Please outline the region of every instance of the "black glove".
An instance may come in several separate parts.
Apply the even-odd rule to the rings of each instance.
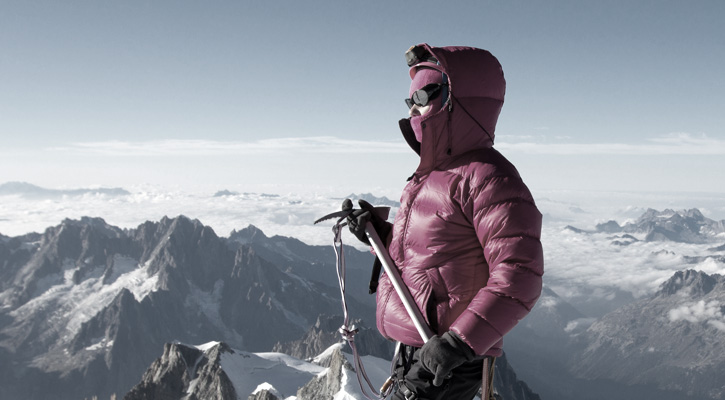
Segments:
[[[434,386],[441,386],[445,379],[449,378],[451,371],[462,364],[475,358],[475,352],[461,339],[454,333],[449,331],[440,336],[434,336],[429,339],[415,355],[424,368],[434,374],[434,378],[432,382]]]
[[[391,230],[391,224],[386,221],[376,214],[374,207],[365,200],[358,200],[361,209],[355,211],[347,217],[348,226],[350,231],[364,244],[371,245],[365,233],[366,222],[370,221],[379,237],[384,243]],[[354,208],[351,199],[345,199],[342,204],[342,211],[348,211]]]

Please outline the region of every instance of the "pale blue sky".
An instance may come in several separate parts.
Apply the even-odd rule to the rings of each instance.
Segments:
[[[0,183],[20,180],[51,187],[120,186],[142,183],[228,187],[267,183],[331,185],[352,179],[364,190],[399,187],[416,166],[415,156],[402,144],[396,122],[408,112],[402,100],[407,95],[409,80],[402,53],[412,44],[469,45],[488,49],[501,60],[508,83],[507,97],[497,131],[497,147],[517,165],[533,189],[725,191],[725,73],[725,1],[488,1],[414,2],[392,1],[115,1],[1,1],[0,6]]]

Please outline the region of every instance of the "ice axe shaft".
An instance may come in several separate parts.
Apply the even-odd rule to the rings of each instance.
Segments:
[[[434,334],[426,323],[424,318],[420,310],[413,299],[407,287],[404,283],[388,252],[374,228],[371,222],[368,221],[365,227],[365,232],[376,254],[380,260],[385,271],[388,275],[395,290],[424,342],[427,342]]]

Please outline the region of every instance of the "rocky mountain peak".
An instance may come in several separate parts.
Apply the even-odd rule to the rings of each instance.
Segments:
[[[692,296],[702,296],[708,294],[714,289],[721,277],[720,275],[709,275],[701,271],[688,270],[678,271],[668,280],[662,284],[657,294],[660,296],[670,296],[687,289],[687,295]]]
[[[302,359],[309,359],[316,356],[333,345],[342,343],[344,348],[349,349],[339,331],[344,322],[344,318],[339,315],[332,316],[320,315],[313,326],[298,340],[275,344],[273,351],[281,352]],[[384,359],[390,358],[394,351],[394,343],[385,339],[375,330],[365,327],[361,320],[352,320],[349,324],[359,330],[354,339],[360,355],[372,355]]]
[[[247,227],[240,230],[233,230],[230,235],[229,239],[235,242],[243,244],[258,243],[266,243],[269,239],[260,229],[250,223]]]
[[[153,363],[143,376],[140,383],[124,396],[124,400],[169,399],[191,398],[202,399],[212,398],[231,399],[237,398],[234,386],[220,365],[222,353],[234,353],[226,344],[218,343],[203,351],[199,348],[176,343],[167,343],[164,347],[163,355]]]
[[[571,365],[571,371],[580,377],[588,379],[606,379],[626,384],[631,394],[622,398],[673,399],[721,399],[725,393],[725,389],[722,385],[722,372],[725,367],[725,358],[722,351],[722,336],[725,329],[725,320],[723,316],[725,300],[725,278],[720,275],[709,275],[700,271],[688,270],[677,272],[661,286],[656,294],[645,297],[609,313],[596,322],[580,337],[587,345],[585,350],[575,355],[575,360]]]
[[[46,229],[41,239],[41,256],[53,259],[71,259],[76,261],[79,265],[105,262],[103,248],[108,242],[123,236],[123,231],[118,228],[110,226],[101,218],[83,217],[79,220],[64,219],[59,226]]]
[[[599,232],[610,233],[617,233],[621,232],[622,228],[621,227],[616,221],[612,220],[602,223],[596,225],[596,230]]]
[[[711,240],[714,235],[725,232],[725,221],[715,221],[705,217],[698,209],[693,209],[676,211],[671,209],[660,211],[649,209],[636,221],[625,225],[623,231],[629,233],[645,233],[645,241],[672,241],[686,243],[705,243]]]
[[[386,197],[387,196],[377,197],[370,193],[366,193],[358,194],[352,193],[344,198],[349,198],[355,200],[359,199],[364,200],[375,206],[381,206],[400,207],[400,202],[392,200]],[[355,207],[357,207],[357,202],[354,203]]]
[[[354,369],[342,353],[338,345],[331,353],[326,361],[329,366],[326,373],[316,377],[307,384],[298,390],[297,395],[299,400],[333,399],[340,390],[342,385],[344,370],[349,371],[354,373]]]
[[[266,390],[262,390],[250,396],[249,395],[248,400],[279,400],[279,398],[270,391]]]
[[[277,342],[288,343],[311,333],[298,344],[310,356],[326,342],[339,342],[340,317],[322,318],[320,314],[333,315],[340,312],[339,292],[328,246],[309,246],[292,238],[272,237],[267,244],[251,243],[244,245],[217,236],[213,230],[194,220],[181,216],[142,224],[136,228],[123,230],[106,224],[102,219],[68,220],[40,235],[0,239],[0,271],[10,284],[0,292],[0,370],[13,372],[0,375],[0,397],[13,393],[9,398],[54,398],[62,400],[96,396],[103,398],[129,391],[163,348],[163,353],[148,373],[128,398],[194,398],[236,398],[229,380],[245,388],[238,394],[261,396],[262,388],[244,386],[244,379],[260,365],[287,368],[287,364],[231,349],[222,343],[211,346],[184,346],[177,342],[204,343],[215,339],[247,351],[268,352]],[[274,384],[285,397],[271,390],[270,394],[281,398],[289,397],[325,369],[317,364],[306,364],[304,374],[293,372]],[[350,250],[347,260],[349,282],[365,282],[369,277],[370,253]],[[355,321],[360,330],[355,342],[363,354],[377,348],[385,357],[393,353],[380,344],[380,335]],[[374,322],[374,306],[349,296],[348,303],[350,314]],[[15,258],[21,248],[34,251],[26,261]],[[246,231],[256,238],[267,237],[255,228]],[[224,378],[223,370],[231,365],[234,376]],[[250,370],[239,371],[251,359],[255,360]],[[364,284],[360,285],[366,300],[372,302]],[[289,356],[278,352],[276,358],[287,360]],[[12,301],[25,296],[23,303]]]

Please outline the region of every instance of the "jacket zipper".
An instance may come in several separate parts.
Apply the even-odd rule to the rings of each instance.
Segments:
[[[422,184],[421,180],[417,172],[413,174],[413,184],[415,188],[409,201],[408,202],[408,209],[405,216],[406,219],[401,240],[402,257],[402,261],[405,261],[405,245],[408,233],[411,216],[413,209],[413,205],[420,191]]]

